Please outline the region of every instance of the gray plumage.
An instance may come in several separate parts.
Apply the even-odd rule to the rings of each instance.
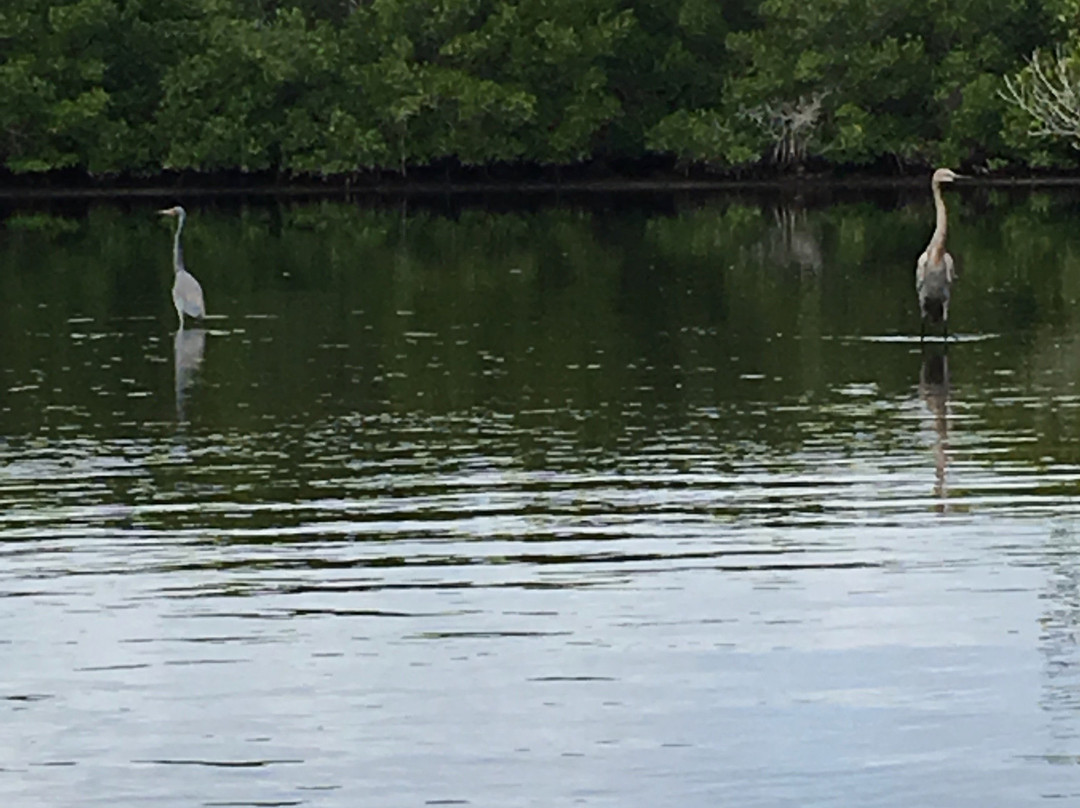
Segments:
[[[175,277],[172,292],[172,297],[180,322],[180,329],[184,329],[184,315],[202,319],[205,315],[203,292],[200,283],[185,269],[181,241],[181,234],[186,218],[186,212],[182,206],[175,207],[159,211],[160,214],[177,218],[177,226],[174,239],[173,260]]]
[[[955,277],[954,261],[945,248],[947,229],[947,213],[941,189],[942,183],[950,183],[961,176],[946,168],[940,168],[933,174],[931,183],[936,213],[936,227],[928,245],[918,259],[916,269],[916,288],[921,314],[921,338],[925,336],[926,326],[941,324],[946,338],[948,334],[948,310],[952,283]]]

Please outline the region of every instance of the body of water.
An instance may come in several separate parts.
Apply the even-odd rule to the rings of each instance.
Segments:
[[[7,208],[0,227],[0,801],[4,806],[263,805],[953,806],[1067,804],[1080,798],[1080,305],[1080,236],[1071,192],[1009,194],[976,185],[951,189],[950,247],[962,273],[953,293],[951,343],[921,342],[912,273],[934,223],[928,189],[820,201],[783,197],[604,197],[521,205],[188,200],[187,266],[203,284],[210,319],[179,334],[169,295],[172,223],[141,202]]]

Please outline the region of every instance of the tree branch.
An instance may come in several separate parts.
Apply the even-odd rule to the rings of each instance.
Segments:
[[[1019,108],[1031,118],[1029,133],[1034,137],[1071,139],[1073,147],[1080,148],[1080,65],[1059,47],[1051,58],[1036,51],[1032,54],[1027,68],[1015,76],[1005,78],[1005,89],[998,93],[1003,99]]]

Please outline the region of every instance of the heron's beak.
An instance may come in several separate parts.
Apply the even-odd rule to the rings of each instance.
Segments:
[[[169,209],[164,209],[156,211],[160,215],[172,216],[175,215],[175,211],[174,207]]]

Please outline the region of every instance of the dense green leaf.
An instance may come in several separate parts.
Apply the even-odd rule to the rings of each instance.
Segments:
[[[1022,77],[1031,53],[1080,38],[1078,0],[724,0],[313,0],[7,0],[0,8],[0,164],[23,173],[75,168],[94,173],[149,174],[163,169],[264,171],[325,175],[389,169],[397,171],[450,161],[466,165],[514,162],[557,165],[592,159],[638,160],[652,153],[669,154],[681,163],[730,168],[766,161],[871,164],[886,158],[902,163],[1059,164],[1076,156],[1060,143],[1032,135],[1031,122],[1002,97],[1005,75]]]

